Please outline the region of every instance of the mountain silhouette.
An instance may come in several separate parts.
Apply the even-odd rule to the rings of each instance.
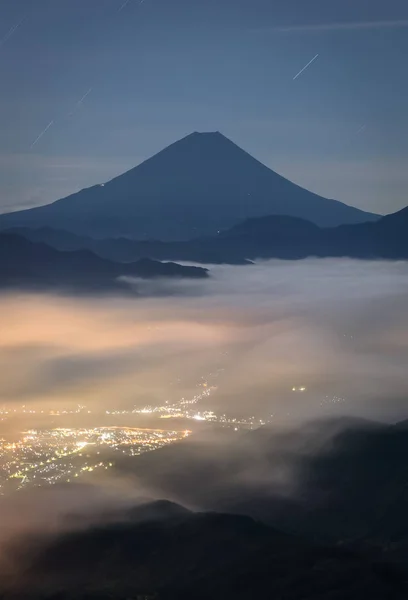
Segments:
[[[310,257],[343,257],[367,259],[380,259],[401,260],[408,259],[408,207],[398,212],[384,217],[376,221],[351,225],[344,225],[333,228],[322,228],[304,219],[282,215],[274,215],[248,219],[219,234],[187,241],[171,242],[130,240],[126,238],[96,239],[76,235],[66,231],[43,228],[38,229],[18,228],[11,230],[34,241],[42,241],[61,250],[75,250],[87,248],[104,258],[116,261],[130,262],[145,256],[158,260],[190,261],[206,264],[243,264],[258,258],[300,259]]]
[[[386,259],[397,260],[408,259],[408,207],[398,212],[375,221],[351,225],[344,225],[332,228],[321,228],[306,220],[283,216],[271,216],[248,220],[228,230],[214,240],[213,250],[237,260],[244,257],[249,259],[262,258],[278,258],[293,259],[313,256],[320,257],[344,257],[366,259]]]
[[[134,461],[127,457],[121,458],[114,467],[121,476],[132,477],[143,489],[160,490],[161,494],[176,498],[184,505],[199,506],[204,509],[246,515],[289,533],[332,543],[345,541],[371,544],[387,556],[403,559],[408,566],[408,518],[406,508],[408,497],[406,454],[408,450],[408,420],[393,425],[363,419],[342,417],[312,421],[305,425],[281,430],[277,427],[267,426],[244,433],[237,438],[225,437],[225,432],[219,432],[211,438],[211,443],[192,437],[152,453],[146,453]],[[296,486],[289,495],[279,484],[282,472],[295,474]],[[251,473],[251,486],[248,485],[247,473]]]
[[[265,166],[220,133],[199,133],[195,132],[174,143],[133,169],[103,185],[96,185],[48,205],[0,216],[0,228],[25,227],[35,228],[47,226],[94,237],[114,237],[121,236],[142,239],[178,240],[215,234],[234,225],[245,218],[277,214],[305,218],[321,226],[331,226],[375,220],[377,216],[346,205],[340,202],[323,198],[294,184]]]
[[[68,252],[62,252],[42,243],[34,243],[18,235],[2,233],[0,237],[0,289],[11,288],[28,289],[26,288],[43,289],[67,288],[77,291],[90,291],[127,289],[126,285],[120,281],[120,277],[144,278],[148,279],[158,277],[184,277],[199,278],[207,276],[207,270],[202,268],[182,266],[174,263],[162,263],[148,259],[142,259],[132,263],[118,263],[101,258],[89,250],[85,249]]]
[[[356,600],[361,598],[402,600],[407,597],[408,583],[403,568],[395,568],[345,548],[316,544],[291,535],[287,535],[244,516],[218,513],[194,513],[173,505],[170,514],[162,513],[155,505],[138,507],[134,512],[135,521],[127,517],[112,525],[102,525],[83,530],[79,529],[48,539],[40,536],[20,542],[22,550],[11,548],[13,559],[21,565],[20,571],[1,597],[16,600],[107,600],[111,599],[170,600],[246,600],[250,598],[278,598],[289,600],[319,600],[323,599]]]

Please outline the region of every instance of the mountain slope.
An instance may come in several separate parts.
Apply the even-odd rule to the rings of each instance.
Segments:
[[[191,437],[181,442],[141,456],[134,460],[125,457],[116,462],[115,469],[122,476],[133,478],[141,487],[176,499],[180,503],[212,510],[247,515],[291,533],[334,543],[347,541],[372,549],[379,556],[389,559],[404,560],[408,565],[408,518],[406,508],[408,500],[408,470],[405,457],[408,451],[408,421],[392,425],[357,419],[340,418],[318,421],[298,428],[283,430],[269,426],[245,433],[233,439],[224,439],[223,434],[202,440]]]
[[[70,252],[62,252],[42,243],[34,243],[20,236],[12,234],[0,234],[0,288],[10,288],[14,287],[23,288],[48,288],[69,287],[80,290],[117,289],[125,287],[118,281],[118,277],[129,276],[142,278],[163,277],[207,277],[207,272],[204,268],[186,267],[172,263],[162,263],[146,259],[133,263],[124,264],[106,260],[94,254],[88,250],[78,250]]]
[[[77,233],[94,237],[125,236],[147,239],[175,240],[215,234],[219,230],[225,229],[248,217],[256,217],[272,214],[282,214],[304,218],[323,226],[331,226],[375,220],[376,216],[346,205],[340,202],[323,198],[296,185],[266,167],[221,134],[217,133],[194,133],[173,144],[135,168],[103,185],[97,185],[45,206],[0,216],[1,229],[16,227],[44,227],[62,228]]]
[[[341,548],[320,547],[269,528],[246,517],[212,513],[194,513],[173,508],[169,517],[159,515],[157,519],[136,519],[134,523],[127,519],[118,524],[69,533],[47,543],[40,539],[33,540],[32,555],[29,543],[25,543],[25,562],[8,596],[14,600],[36,598],[80,598],[119,599],[132,598],[166,600],[208,599],[223,600],[245,600],[249,598],[281,598],[287,600],[334,598],[341,600],[356,600],[362,597],[404,599],[408,593],[407,578],[396,570],[375,564],[353,552]]]

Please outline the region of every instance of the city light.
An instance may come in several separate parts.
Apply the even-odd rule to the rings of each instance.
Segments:
[[[187,437],[191,432],[187,430],[182,431],[113,426],[92,428],[61,428],[45,430],[30,430],[30,432],[22,432],[16,441],[0,440],[0,454],[2,468],[0,474],[0,493],[18,490],[31,485],[39,486],[67,482],[86,473],[92,473],[98,470],[111,468],[114,464],[111,459],[101,460],[100,453],[116,454],[135,456],[154,450]]]

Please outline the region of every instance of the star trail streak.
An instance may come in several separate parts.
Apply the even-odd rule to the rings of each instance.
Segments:
[[[293,80],[296,80],[313,62],[318,58],[319,54],[317,54],[298,72],[293,78]]]

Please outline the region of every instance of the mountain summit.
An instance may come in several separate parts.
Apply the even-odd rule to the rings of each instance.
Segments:
[[[323,198],[294,184],[261,163],[218,132],[202,133],[195,132],[171,145],[133,169],[103,185],[97,185],[45,206],[0,216],[0,227],[54,227],[97,237],[110,236],[122,236],[168,240],[173,239],[186,239],[209,234],[231,227],[243,219],[275,214],[305,218],[321,226],[333,226],[375,220],[376,216],[346,205],[340,202]]]

